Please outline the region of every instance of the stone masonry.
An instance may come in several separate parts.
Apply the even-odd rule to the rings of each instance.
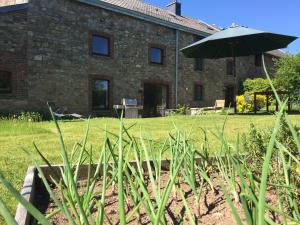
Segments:
[[[174,109],[176,96],[175,92],[176,56],[176,30],[154,23],[141,20],[130,16],[70,0],[30,0],[25,9],[0,13],[0,69],[13,71],[13,94],[0,96],[0,112],[33,111],[47,111],[46,102],[50,100],[63,107],[67,107],[68,111],[85,114],[110,115],[114,104],[119,104],[123,97],[136,98],[139,104],[143,104],[143,88],[144,82],[155,82],[169,85],[169,107]],[[231,85],[236,87],[239,82],[249,77],[257,77],[263,74],[262,69],[254,66],[254,56],[237,58],[237,72],[239,79],[226,74],[226,59],[210,60],[204,59],[204,71],[194,71],[194,59],[185,58],[182,53],[179,53],[178,88],[178,104],[185,104],[193,107],[212,106],[216,99],[224,99],[224,90],[226,86]],[[110,110],[106,111],[94,112],[91,106],[91,82],[92,78],[104,78],[110,80]],[[98,57],[90,55],[90,37],[93,32],[100,32],[111,36],[113,41],[113,53],[111,57]],[[148,61],[148,47],[152,44],[165,46],[166,52],[166,65],[151,65]],[[179,48],[182,48],[194,42],[196,36],[187,32],[179,31]],[[201,84],[204,88],[204,97],[202,101],[194,101],[194,84]],[[272,65],[271,56],[267,56],[268,65]]]

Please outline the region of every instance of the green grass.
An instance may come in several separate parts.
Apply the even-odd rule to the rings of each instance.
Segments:
[[[53,122],[28,123],[24,122],[0,121],[0,169],[8,180],[16,187],[20,190],[27,168],[32,162],[22,150],[24,148],[33,152],[33,142],[35,142],[44,155],[54,163],[60,163],[60,155],[59,146],[55,132],[55,127]],[[187,131],[192,131],[192,138],[196,144],[202,142],[202,133],[200,128],[207,130],[215,131],[217,127],[221,128],[226,116],[215,114],[209,114],[196,117],[186,116],[178,116],[162,118],[136,119],[125,119],[124,122],[127,126],[134,124],[137,125],[130,130],[133,136],[139,136],[141,126],[155,141],[163,141],[167,136],[169,132],[173,130],[173,122],[177,125],[179,129]],[[238,133],[246,132],[249,128],[249,124],[253,123],[260,128],[273,126],[275,120],[275,116],[269,115],[230,115],[226,124],[225,133],[229,141],[234,143]],[[90,120],[90,127],[88,144],[97,148],[104,139],[104,133],[105,125],[110,132],[118,133],[119,123],[118,119],[104,118]],[[69,150],[75,142],[80,141],[84,133],[86,125],[86,121],[72,121],[68,122],[59,122],[66,145]],[[0,194],[12,212],[16,207],[16,201],[6,192],[0,186]],[[208,131],[208,137],[210,141],[210,147],[212,151],[217,148],[218,144],[217,140]],[[300,115],[289,116],[296,125],[300,126]],[[0,217],[0,224],[4,224],[3,221]]]

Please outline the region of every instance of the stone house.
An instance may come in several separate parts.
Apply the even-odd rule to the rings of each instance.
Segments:
[[[240,82],[248,77],[254,77],[263,75],[259,56],[242,57],[237,59],[237,77],[232,77],[232,59],[220,59],[214,60],[185,58],[179,50],[195,41],[218,31],[216,27],[207,23],[181,15],[181,4],[177,2],[172,3],[164,9],[148,4],[140,0],[2,0],[0,4],[0,112],[37,111],[47,111],[46,101],[50,101],[61,107],[65,107],[71,112],[81,113],[85,115],[113,115],[113,104],[120,104],[122,98],[132,98],[137,99],[139,104],[144,106],[144,114],[149,116],[155,107],[163,106],[174,108],[179,104],[185,104],[193,107],[212,106],[216,99],[226,99],[227,105],[233,100],[233,96],[237,93]],[[280,51],[275,51],[267,54],[267,63],[271,68],[273,56],[280,57]]]

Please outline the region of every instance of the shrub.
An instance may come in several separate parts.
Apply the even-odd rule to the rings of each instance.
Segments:
[[[12,114],[8,114],[10,115],[0,117],[1,120],[8,120],[19,121],[34,122],[38,122],[43,121],[44,118],[43,115],[37,112],[20,112],[22,113]]]
[[[176,114],[180,115],[184,115],[188,114],[189,108],[189,106],[182,104],[184,105],[180,105],[180,103],[177,107],[176,112]]]
[[[241,96],[237,96],[236,101],[237,99],[237,111],[239,112],[246,113],[254,111],[254,96],[252,95],[239,95]],[[259,110],[264,107],[266,106],[266,97],[262,95],[257,95],[256,98],[257,104],[256,102],[257,108],[257,110]]]
[[[262,129],[258,129],[255,125],[251,123],[250,128],[248,133],[242,136],[242,145],[247,156],[248,165],[250,166],[251,170],[257,172],[261,171],[262,163],[264,159],[264,156],[267,150],[267,147],[271,137],[272,129],[268,128]],[[284,146],[291,152],[294,156],[299,157],[300,155],[295,142],[291,131],[286,120],[281,116],[279,130],[277,134],[276,140]],[[277,158],[276,154],[274,154],[273,160],[272,164],[276,164]],[[300,128],[296,126],[293,127],[299,134]],[[297,174],[298,167],[294,169],[294,173]]]

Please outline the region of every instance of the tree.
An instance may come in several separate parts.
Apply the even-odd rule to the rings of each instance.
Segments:
[[[261,78],[258,78],[254,79],[246,79],[243,83],[243,89],[246,95],[247,94],[253,94],[255,92],[261,92],[270,90],[270,85],[268,80],[266,79]]]
[[[293,98],[298,97],[300,92],[300,53],[296,55],[290,55],[288,54],[284,57],[280,59],[275,62],[275,71],[274,84],[277,90],[288,91]]]

